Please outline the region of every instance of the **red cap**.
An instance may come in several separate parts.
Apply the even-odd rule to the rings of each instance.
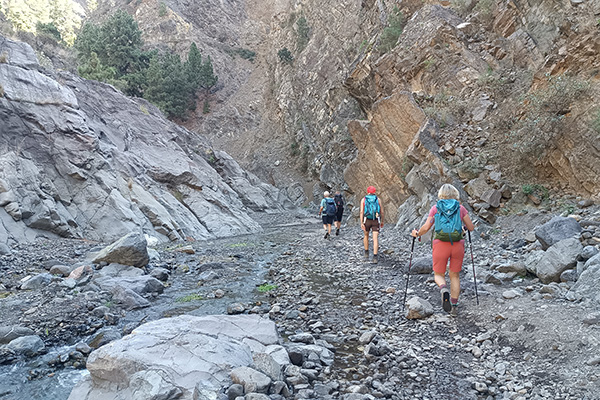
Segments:
[[[367,193],[372,194],[376,192],[376,188],[373,186],[369,186],[367,189]]]

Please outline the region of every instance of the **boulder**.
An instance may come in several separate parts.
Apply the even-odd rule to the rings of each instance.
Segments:
[[[30,357],[32,357],[42,353],[45,351],[45,345],[39,336],[35,335],[29,335],[27,336],[22,336],[14,339],[9,343],[6,346],[8,349],[16,354],[21,354]]]
[[[129,335],[101,347],[90,354],[86,365],[90,374],[77,384],[69,396],[69,400],[110,400],[142,398],[182,398],[191,399],[198,390],[197,383],[202,382],[202,391],[207,398],[217,398],[223,386],[229,384],[231,370],[240,367],[249,367],[253,362],[250,348],[241,341],[247,337],[267,345],[276,344],[279,340],[275,324],[268,319],[255,315],[231,316],[222,315],[201,317],[183,315],[177,317],[158,320],[141,325]],[[269,378],[262,374],[266,379],[254,382],[257,388],[269,387],[265,383]]]
[[[590,266],[580,275],[577,281],[570,290],[569,294],[575,294],[575,296],[568,296],[568,298],[580,298],[591,304],[591,306],[597,309],[600,307],[600,263],[597,263]]]
[[[428,274],[432,273],[433,269],[433,265],[432,256],[428,256],[424,257],[421,257],[413,259],[412,264],[410,268],[410,274]],[[404,271],[408,271],[409,265],[407,264]]]
[[[146,239],[143,235],[136,233],[130,233],[98,252],[93,258],[93,263],[102,263],[100,262],[115,263],[139,267],[145,266],[149,260],[147,249]]]
[[[52,275],[48,273],[42,273],[34,276],[22,283],[21,289],[25,290],[29,290],[38,289],[47,286],[52,280]]]
[[[582,228],[578,222],[574,219],[569,217],[558,217],[558,216],[551,219],[551,220],[535,229],[535,235],[537,239],[542,245],[542,249],[545,250],[554,244],[564,239],[573,237],[580,234],[582,230]]]
[[[426,318],[434,314],[434,309],[432,305],[426,300],[416,296],[409,299],[406,304],[407,306],[406,319],[421,319]]]
[[[565,270],[574,268],[577,262],[576,259],[583,247],[577,238],[568,238],[560,241],[551,246],[545,253],[538,262],[535,269],[536,274],[542,283],[559,282],[560,276]]]
[[[26,336],[34,335],[34,331],[30,328],[19,326],[0,326],[0,344],[6,344],[19,337]]]

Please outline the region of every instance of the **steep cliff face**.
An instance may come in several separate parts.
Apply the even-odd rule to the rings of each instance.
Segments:
[[[127,98],[111,86],[79,78],[68,73],[52,73],[39,67],[34,53],[28,45],[0,37],[0,54],[4,55],[0,68],[0,207],[0,242],[30,239],[41,233],[95,240],[112,240],[135,229],[168,240],[189,238],[203,239],[255,232],[262,228],[248,215],[254,211],[275,211],[290,203],[277,189],[260,181],[253,175],[246,172],[227,154],[214,150],[199,136],[166,120],[156,108],[143,100]]]
[[[465,185],[472,204],[478,206],[483,216],[509,201],[513,188],[523,183],[537,183],[582,196],[597,196],[600,190],[599,150],[600,110],[597,104],[600,42],[597,35],[600,4],[592,0],[466,1],[407,0],[398,3],[379,0],[305,1],[280,0],[186,1],[179,0],[101,1],[93,17],[101,19],[120,6],[135,15],[148,46],[168,48],[184,56],[191,42],[196,42],[204,56],[210,55],[220,82],[210,94],[200,94],[210,100],[211,112],[205,115],[199,108],[183,125],[207,137],[216,148],[226,149],[240,164],[286,192],[296,204],[307,203],[326,189],[344,189],[351,205],[371,183],[379,188],[392,217],[403,202],[421,191],[415,176],[431,176],[435,184],[452,181]],[[395,11],[398,6],[407,21],[397,42],[384,54],[381,48],[382,35]],[[435,153],[417,157],[409,151],[412,145]],[[418,143],[426,130],[429,146]],[[279,56],[285,48],[291,57]]]

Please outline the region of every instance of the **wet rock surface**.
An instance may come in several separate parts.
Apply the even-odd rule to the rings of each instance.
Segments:
[[[538,241],[523,246],[516,243],[553,216],[549,214],[542,219],[502,217],[493,229],[479,227],[473,236],[473,263],[469,247],[466,251],[458,316],[453,317],[444,312],[431,274],[410,274],[406,299],[432,304],[433,315],[407,320],[409,304],[403,307],[411,240],[402,229],[383,229],[378,264],[363,261],[362,233],[358,227],[343,227],[340,235],[324,240],[320,221],[305,216],[275,215],[260,217],[265,233],[206,242],[189,242],[155,249],[160,257],[141,268],[87,261],[87,255],[101,250],[105,245],[74,240],[42,241],[10,247],[10,253],[0,257],[0,317],[3,322],[0,349],[0,399],[17,399],[47,390],[45,399],[66,399],[76,381],[80,381],[89,353],[106,343],[114,343],[144,323],[178,315],[259,314],[275,321],[283,347],[252,348],[253,362],[229,376],[233,380],[219,390],[216,398],[249,398],[366,399],[379,398],[402,399],[595,399],[600,389],[599,363],[600,332],[595,285],[599,263],[594,259],[598,246],[586,245],[575,258],[583,274],[572,268],[576,281],[543,283],[524,268],[530,255],[542,249]],[[82,270],[80,276],[66,277],[59,268],[46,285],[24,290],[22,285],[39,274],[47,274],[56,264]],[[412,262],[430,255],[429,242],[416,243]],[[597,208],[581,209],[581,221],[599,221]],[[591,238],[578,237],[580,242],[600,237],[596,224],[586,230]],[[54,393],[44,388],[56,386],[58,381],[68,382],[61,392]],[[119,293],[104,282],[109,274],[118,283]],[[142,301],[143,307],[130,307],[126,299]],[[473,264],[477,273],[477,301],[473,280]],[[153,378],[145,372],[138,379]],[[497,277],[485,283],[483,276]],[[196,387],[197,394],[207,389]]]

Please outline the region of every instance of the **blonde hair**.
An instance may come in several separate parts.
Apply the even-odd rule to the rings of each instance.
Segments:
[[[459,192],[453,185],[449,184],[446,184],[442,185],[438,192],[438,198],[441,199],[452,199],[459,200]]]

